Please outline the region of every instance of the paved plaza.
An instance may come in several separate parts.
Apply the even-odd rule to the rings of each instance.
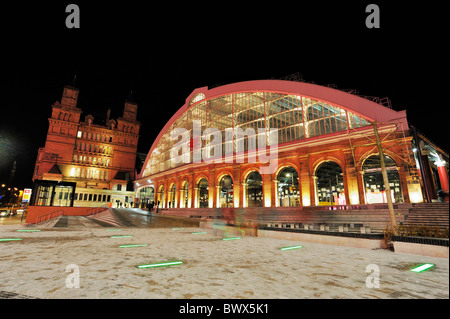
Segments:
[[[380,249],[372,250],[257,237],[244,237],[240,239],[225,241],[211,230],[182,225],[159,225],[162,227],[107,227],[84,217],[65,217],[67,222],[59,222],[39,228],[11,225],[0,225],[0,238],[21,238],[22,240],[0,242],[0,297],[8,298],[184,298],[220,299],[224,298],[277,299],[309,298],[374,299],[449,298],[449,263],[446,259],[396,253]],[[166,267],[138,269],[139,265],[181,260],[182,263]],[[430,262],[435,265],[432,269],[419,273],[411,272],[410,267]],[[283,250],[279,248],[301,245],[299,249]],[[35,232],[21,232],[20,229],[40,229]],[[130,244],[144,245],[124,248],[118,246]],[[132,237],[110,237],[124,235]]]

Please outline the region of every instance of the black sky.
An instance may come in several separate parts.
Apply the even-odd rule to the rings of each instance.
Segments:
[[[288,2],[248,2],[191,3],[167,2],[157,6],[150,2],[105,2],[59,1],[54,3],[28,2],[4,6],[1,13],[2,43],[2,95],[0,117],[0,182],[6,184],[13,161],[18,161],[14,185],[22,188],[31,186],[31,179],[38,148],[44,146],[52,103],[60,99],[64,85],[71,83],[77,73],[76,85],[80,90],[79,105],[84,115],[93,114],[97,123],[104,118],[108,107],[112,109],[112,119],[121,116],[124,102],[132,88],[138,106],[138,119],[142,124],[138,151],[147,153],[154,139],[167,121],[195,88],[249,80],[279,78],[299,71],[305,80],[324,85],[332,83],[343,89],[357,89],[360,94],[390,98],[395,110],[407,109],[408,121],[445,150],[448,150],[448,130],[449,108],[446,96],[448,81],[445,75],[448,67],[443,12],[437,8],[400,1],[315,2],[311,4]],[[67,29],[65,8],[68,3],[76,3],[80,6],[81,29]],[[381,29],[367,29],[365,6],[375,2],[380,6]]]

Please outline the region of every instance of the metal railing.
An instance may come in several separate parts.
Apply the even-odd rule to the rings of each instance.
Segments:
[[[95,207],[88,209],[85,215],[86,216],[90,216],[95,215],[108,209],[108,207],[106,206],[101,206],[99,207]]]
[[[58,211],[51,212],[51,213],[39,216],[36,218],[36,222],[34,223],[40,223],[56,217],[63,215],[63,210],[56,210]]]

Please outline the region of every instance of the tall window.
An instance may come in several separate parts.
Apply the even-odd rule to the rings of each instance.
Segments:
[[[277,177],[278,185],[278,192],[279,206],[283,207],[284,206],[300,206],[300,194],[299,187],[298,174],[296,170],[292,167],[286,167],[280,171]]]
[[[209,190],[208,181],[204,178],[203,178],[199,181],[198,186],[198,207],[201,208],[207,208],[209,205]]]
[[[387,203],[386,194],[386,190],[381,170],[381,163],[379,155],[372,155],[365,160],[362,166],[366,201],[367,204],[378,203]],[[404,202],[401,188],[401,184],[396,162],[390,157],[385,155],[384,159],[390,187],[391,191],[391,197],[394,203],[399,203]]]
[[[315,177],[316,175],[316,193],[318,200],[319,205],[346,205],[345,195],[344,188],[343,175],[341,167],[337,163],[330,161],[321,164],[316,170]]]
[[[225,176],[221,178],[219,185],[219,204],[218,202],[219,207],[234,207],[233,202],[233,182],[232,178],[228,175]]]
[[[246,188],[247,206],[250,207],[262,207],[263,205],[263,195],[262,178],[259,172],[255,171],[253,171],[247,176],[246,181]]]

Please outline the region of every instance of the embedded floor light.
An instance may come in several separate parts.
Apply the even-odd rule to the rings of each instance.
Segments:
[[[221,239],[225,241],[232,240],[237,240],[242,238],[240,237],[225,237],[227,238],[223,238]]]
[[[207,232],[192,232],[192,234],[207,234]]]
[[[143,247],[148,245],[146,244],[131,244],[127,245],[120,245],[119,248],[124,248],[139,247]]]
[[[110,236],[110,238],[129,238],[133,236],[130,235],[117,235],[113,236]]]
[[[18,241],[22,240],[22,238],[0,238],[0,241]]]
[[[411,269],[412,272],[416,272],[419,273],[429,269],[435,266],[433,265],[435,264],[431,264],[428,263],[424,264],[423,264],[415,267]]]
[[[17,232],[39,232],[42,230],[36,229],[18,229]]]
[[[172,230],[181,230],[185,228],[180,227],[182,228],[172,228]]]
[[[171,262],[167,262],[151,264],[141,265],[138,266],[139,269],[150,268],[162,267],[167,266],[178,265],[184,263],[181,261],[175,261]]]
[[[297,246],[293,246],[280,248],[280,250],[289,250],[302,248],[304,246],[299,245]]]

